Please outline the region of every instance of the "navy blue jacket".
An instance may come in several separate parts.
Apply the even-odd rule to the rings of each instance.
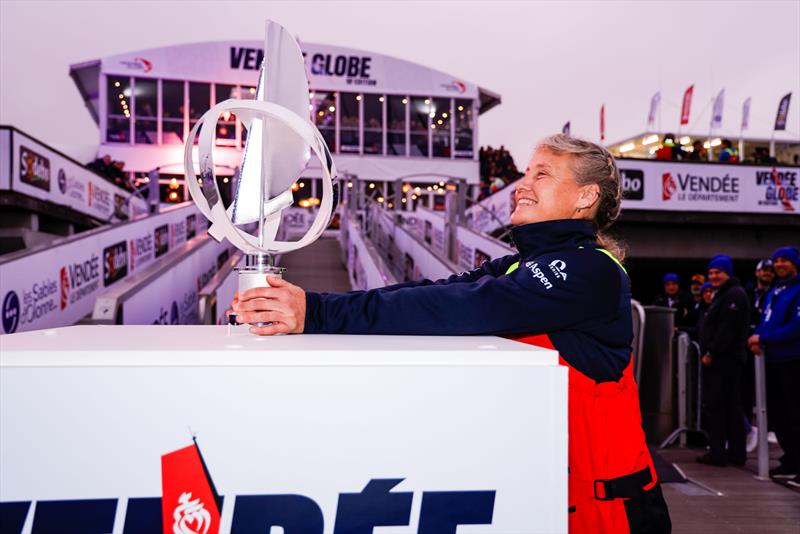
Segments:
[[[761,322],[756,330],[761,342],[765,347],[766,358],[770,361],[786,361],[800,358],[800,274],[786,280],[779,280],[766,296],[765,307]]]
[[[615,261],[598,249],[595,239],[596,227],[588,221],[560,220],[518,226],[512,232],[519,253],[484,263],[479,269],[437,281],[423,280],[366,291],[332,294],[306,292],[307,306],[304,333],[425,335],[477,335],[548,334],[554,346],[570,365],[599,382],[618,380],[630,360],[632,336],[631,295],[628,277]],[[520,263],[518,268],[506,274],[515,261]]]

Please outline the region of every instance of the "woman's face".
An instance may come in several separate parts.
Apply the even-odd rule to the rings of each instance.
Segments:
[[[565,155],[557,155],[544,147],[535,152],[522,179],[515,186],[515,208],[511,216],[511,225],[520,225],[551,220],[589,218],[593,209],[583,209],[579,211],[577,207],[591,207],[595,202],[598,192],[598,185],[579,186],[569,165],[571,156]]]

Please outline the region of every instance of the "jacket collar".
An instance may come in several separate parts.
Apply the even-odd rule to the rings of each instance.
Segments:
[[[800,274],[791,277],[786,279],[777,279],[773,285],[773,287],[782,286],[790,286],[795,285],[800,283]]]
[[[597,247],[596,240],[597,228],[594,223],[584,220],[571,220],[567,219],[541,222],[522,225],[513,228],[512,235],[515,244],[521,258],[535,257],[548,252],[583,246]]]

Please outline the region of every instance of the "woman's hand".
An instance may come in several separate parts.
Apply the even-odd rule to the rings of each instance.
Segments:
[[[306,297],[303,289],[280,278],[272,277],[266,277],[270,286],[251,289],[240,295],[236,292],[232,306],[238,323],[273,323],[265,326],[254,326],[249,329],[252,333],[260,335],[270,335],[303,332],[306,309]]]

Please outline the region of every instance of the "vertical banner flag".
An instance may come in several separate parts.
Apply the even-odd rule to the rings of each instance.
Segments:
[[[785,130],[790,102],[790,98],[792,93],[790,92],[783,97],[780,102],[778,108],[774,128],[774,130]]]
[[[605,140],[605,108],[604,103],[601,107],[600,114],[600,140],[603,141]]]
[[[749,97],[743,102],[742,115],[741,130],[746,130],[749,126],[749,119],[751,98]]]
[[[725,91],[723,87],[720,91],[714,101],[710,125],[711,128],[720,128],[722,124],[722,119],[724,103],[724,93]]]
[[[690,85],[684,93],[681,111],[680,124],[681,126],[689,124],[690,111],[694,85]]]
[[[654,94],[651,99],[650,106],[647,123],[648,129],[651,129],[655,127],[657,113],[660,102],[661,96],[659,91]]]
[[[177,450],[162,456],[162,534],[187,533],[218,534],[220,525],[221,500],[217,494],[204,463],[196,442],[193,445]]]
[[[571,122],[569,121],[563,125],[562,129],[562,133],[568,136],[572,135],[571,134]]]

